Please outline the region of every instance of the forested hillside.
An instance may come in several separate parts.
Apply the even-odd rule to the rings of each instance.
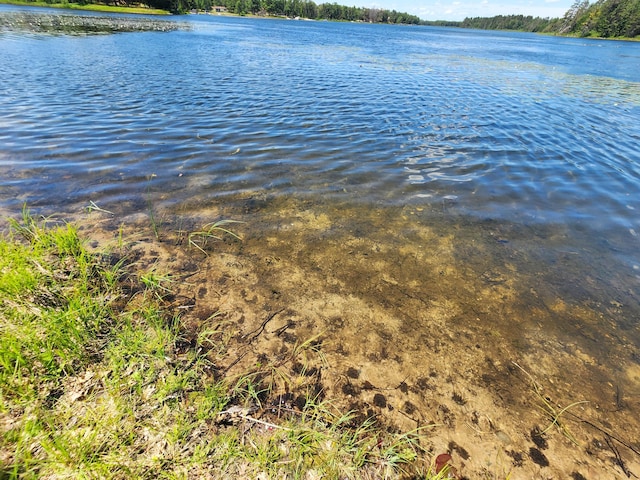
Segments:
[[[576,0],[572,6],[561,20],[558,26],[558,33],[585,36],[594,36],[606,38],[613,37],[625,37],[632,38],[640,35],[640,0],[599,0],[591,5],[588,0]]]
[[[592,4],[587,0],[576,0],[575,2],[562,18],[554,19],[517,15],[467,18],[456,26],[467,28],[473,28],[495,30],[517,30],[521,31],[555,33],[564,35],[587,36],[610,38],[622,37],[631,38],[640,36],[640,0],[599,0]]]

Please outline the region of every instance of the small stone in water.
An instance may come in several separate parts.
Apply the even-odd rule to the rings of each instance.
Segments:
[[[510,444],[512,441],[510,437],[506,433],[502,431],[498,431],[497,433],[496,431],[496,436],[502,443],[506,444]]]

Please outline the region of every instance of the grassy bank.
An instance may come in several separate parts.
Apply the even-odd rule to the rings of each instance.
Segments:
[[[0,4],[5,4],[31,6],[68,9],[104,12],[109,13],[126,13],[135,14],[158,15],[167,15],[170,13],[165,10],[140,7],[123,7],[106,5],[92,4],[82,4],[70,2],[59,2],[49,3],[41,1],[2,0],[0,0]]]
[[[437,475],[430,474],[429,457],[420,447],[421,432],[395,433],[382,428],[373,418],[363,418],[356,412],[340,412],[307,384],[309,359],[322,360],[322,352],[313,338],[299,343],[276,363],[266,364],[256,357],[253,367],[239,375],[227,375],[216,360],[227,347],[226,340],[233,336],[214,315],[194,331],[187,332],[181,318],[181,306],[171,293],[172,273],[153,268],[141,269],[121,235],[113,245],[90,252],[74,225],[34,218],[25,210],[19,220],[10,220],[6,233],[0,237],[0,386],[0,478],[362,478],[445,478],[447,467]]]

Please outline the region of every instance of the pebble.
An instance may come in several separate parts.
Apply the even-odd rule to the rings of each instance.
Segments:
[[[512,439],[506,433],[502,431],[497,431],[496,433],[496,437],[503,443],[506,445],[512,443]]]

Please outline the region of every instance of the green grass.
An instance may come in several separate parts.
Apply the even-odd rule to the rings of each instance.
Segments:
[[[225,234],[240,240],[239,236],[227,228],[228,225],[242,222],[231,220],[221,220],[204,225],[202,229],[189,233],[188,238],[188,245],[197,249],[206,255],[208,254],[205,250],[209,241],[222,240]]]
[[[120,7],[107,5],[91,4],[83,4],[71,2],[58,2],[48,3],[44,1],[14,0],[0,0],[0,4],[22,5],[55,8],[59,8],[79,10],[94,11],[112,13],[127,13],[153,15],[167,15],[170,13],[165,10],[140,7]]]
[[[266,417],[264,408],[275,396],[294,386],[304,389],[304,380],[293,378],[285,362],[311,362],[320,358],[319,346],[313,339],[299,344],[288,357],[271,366],[255,362],[253,369],[230,378],[216,373],[212,358],[225,353],[229,336],[222,314],[205,320],[194,347],[182,348],[185,331],[179,314],[172,312],[166,299],[171,289],[171,275],[157,270],[135,271],[135,265],[106,253],[89,253],[75,226],[33,216],[25,209],[20,219],[9,221],[9,229],[0,239],[0,397],[0,478],[110,478],[117,479],[172,478],[396,478],[405,473],[413,478],[431,478],[420,445],[421,431],[399,434],[386,432],[372,419],[357,421],[356,413],[341,413],[328,401],[307,394],[304,406],[283,405]]]

